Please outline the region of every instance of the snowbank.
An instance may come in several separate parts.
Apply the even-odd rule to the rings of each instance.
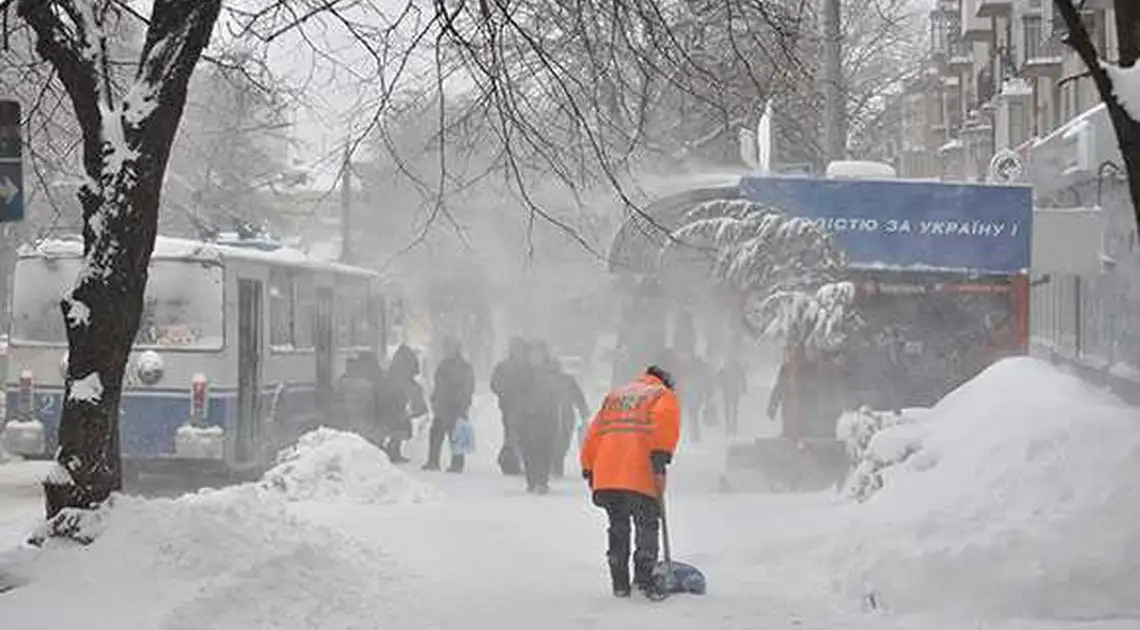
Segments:
[[[357,435],[322,428],[303,436],[298,445],[282,454],[279,464],[257,482],[168,499],[146,499],[116,496],[110,506],[76,523],[80,536],[94,541],[82,549],[60,539],[49,539],[40,553],[24,553],[18,563],[5,569],[10,582],[24,585],[0,597],[0,613],[4,629],[78,627],[91,629],[150,628],[374,628],[397,603],[410,597],[401,584],[401,572],[385,554],[344,534],[296,516],[289,507],[295,501],[397,502],[421,500],[432,493],[390,464],[382,453]],[[59,593],[67,593],[67,606],[60,606]]]
[[[288,501],[348,501],[362,503],[408,503],[432,500],[439,496],[435,489],[420,482],[392,464],[384,453],[359,435],[322,427],[301,437],[297,444],[279,455],[277,465],[266,473],[260,482],[261,487],[279,493]]]
[[[851,521],[833,551],[843,590],[862,598],[872,593],[879,604],[897,611],[939,609],[966,614],[1060,617],[1102,617],[1140,614],[1140,535],[1140,412],[1041,361],[1020,357],[1002,361],[946,397],[917,423],[897,425],[883,439],[883,458],[898,460],[873,496],[851,511]]]
[[[353,621],[374,617],[389,597],[383,586],[396,578],[385,558],[339,534],[298,520],[287,512],[282,502],[266,501],[265,493],[252,485],[186,496],[173,500],[148,500],[120,497],[94,527],[103,530],[95,542],[80,551],[51,540],[42,552],[10,570],[18,582],[28,583],[5,595],[0,604],[5,629],[74,627],[99,628],[192,628],[355,627]],[[60,606],[59,593],[67,593],[67,606]]]

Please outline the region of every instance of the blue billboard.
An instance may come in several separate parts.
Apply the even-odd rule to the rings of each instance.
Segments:
[[[741,195],[748,200],[773,206],[792,215],[814,220],[832,234],[853,267],[875,267],[893,269],[964,271],[982,274],[1011,274],[1029,269],[1033,210],[1031,188],[1023,186],[999,186],[899,180],[834,180],[748,176],[741,180]]]

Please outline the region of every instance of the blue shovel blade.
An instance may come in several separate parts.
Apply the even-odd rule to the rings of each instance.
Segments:
[[[673,561],[669,564],[660,561],[655,568],[655,577],[664,590],[671,593],[687,593],[700,595],[706,593],[706,580],[704,575],[700,570],[689,564],[677,561]]]

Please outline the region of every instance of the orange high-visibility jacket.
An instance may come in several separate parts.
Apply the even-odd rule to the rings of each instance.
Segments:
[[[654,456],[670,461],[679,439],[680,415],[676,395],[657,378],[650,375],[645,375],[631,383],[610,392],[589,427],[580,454],[583,474],[590,479],[592,491],[611,490],[633,491],[653,497],[657,496],[652,460]]]

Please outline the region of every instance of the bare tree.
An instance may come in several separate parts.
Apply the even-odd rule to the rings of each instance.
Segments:
[[[1084,61],[1102,99],[1114,127],[1124,162],[1137,223],[1140,228],[1140,99],[1126,103],[1121,93],[1140,92],[1140,78],[1136,64],[1140,57],[1140,4],[1132,0],[1118,0],[1114,1],[1119,45],[1119,57],[1116,61],[1102,60],[1079,13],[1083,2],[1076,3],[1072,0],[1053,0],[1067,28],[1066,42]]]
[[[218,18],[221,0],[155,0],[134,76],[124,92],[116,91],[112,77],[110,26],[121,14],[110,0],[18,0],[18,13],[35,32],[37,52],[52,65],[69,97],[83,138],[83,167],[88,180],[79,191],[83,217],[84,256],[78,283],[60,304],[67,326],[69,350],[56,470],[45,482],[48,518],[54,518],[67,508],[90,509],[122,486],[118,415],[123,375],[142,312],[142,300],[157,228],[161,186],[173,140],[185,105],[187,85]]]
[[[280,201],[278,192],[294,175],[288,160],[292,142],[290,115],[296,100],[291,87],[267,67],[264,50],[256,52],[237,49],[216,55],[194,75],[190,83],[185,115],[175,140],[164,195],[164,207],[173,210],[160,217],[163,234],[174,234],[189,231],[193,236],[236,224],[260,226],[280,219],[274,206]]]

